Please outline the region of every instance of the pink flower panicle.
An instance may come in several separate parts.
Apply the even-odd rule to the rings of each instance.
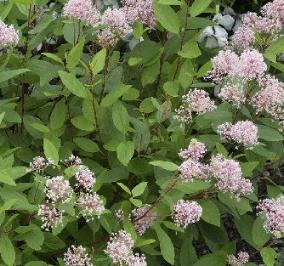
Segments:
[[[194,179],[201,180],[208,180],[210,172],[209,169],[208,165],[202,163],[196,160],[190,158],[182,163],[179,167],[180,177],[183,182],[190,182],[194,180]]]
[[[146,206],[134,209],[132,212],[133,222],[134,222],[134,226],[139,235],[143,235],[147,229],[151,227],[154,221],[155,219],[156,221],[157,216],[156,212],[155,212],[151,210],[149,212],[149,208],[151,208],[151,205],[146,205]]]
[[[72,246],[68,248],[67,252],[64,253],[64,260],[65,266],[93,266],[93,264],[86,251],[86,250],[87,249],[82,246],[81,245],[76,247],[77,246],[72,245]]]
[[[250,48],[255,42],[255,38],[253,30],[248,27],[244,26],[240,26],[236,31],[232,37],[231,43],[233,46],[234,47],[238,49],[242,49],[242,50]]]
[[[64,176],[57,176],[46,180],[45,189],[45,193],[47,197],[50,201],[54,203],[59,203],[57,202],[63,203],[67,202],[71,200],[73,190],[72,189],[70,185],[68,180],[64,180]]]
[[[191,122],[192,120],[192,113],[197,113],[195,114],[200,115],[213,111],[216,107],[214,101],[211,100],[208,93],[204,90],[194,89],[187,94],[182,96],[182,104],[176,111],[176,118],[180,121],[186,123]]]
[[[204,144],[200,142],[195,139],[192,139],[187,149],[181,150],[179,154],[179,155],[182,159],[186,160],[190,158],[195,159],[193,160],[198,160],[203,157],[207,150],[205,145]]]
[[[242,251],[237,254],[237,258],[235,255],[229,255],[228,258],[228,264],[232,266],[244,266],[247,262],[248,264],[249,258],[249,254],[246,252],[242,252]]]
[[[129,24],[133,24],[135,21],[139,20],[143,23],[147,25],[151,28],[154,28],[156,24],[156,21],[154,13],[153,4],[153,0],[124,0],[123,3],[123,9],[125,12],[127,20]]]
[[[267,69],[267,66],[264,60],[263,55],[256,50],[254,49],[250,49],[252,50],[246,50],[240,55],[239,62],[233,69],[233,74],[234,74],[245,79],[251,80],[254,79],[261,77]]]
[[[105,252],[112,260],[114,264],[118,264],[123,265],[123,263],[127,263],[127,262],[132,254],[132,249],[134,246],[134,242],[130,234],[125,231],[121,230],[116,233],[113,233],[110,238],[110,239],[107,244],[107,248],[106,248]]]
[[[147,264],[146,259],[144,254],[141,255],[136,253],[136,254],[129,256],[129,257],[126,263],[127,265],[128,266],[147,266]]]
[[[210,166],[211,168],[211,174],[216,180],[216,186],[220,192],[225,192],[229,193],[234,197],[238,199],[241,196],[250,194],[253,190],[252,184],[250,180],[242,178],[242,173],[241,168],[238,162],[234,160],[227,159],[221,155],[216,156],[212,157]]]
[[[30,170],[33,171],[38,172],[38,173],[42,171],[48,166],[52,164],[51,161],[47,160],[43,157],[39,156],[35,156],[37,157],[34,157],[30,163]]]
[[[190,224],[196,223],[200,220],[202,213],[202,207],[197,203],[198,202],[186,200],[188,201],[183,200],[179,200],[174,206],[173,208],[173,212],[172,216],[174,221],[177,226],[185,228]]]
[[[62,213],[55,208],[55,207],[45,204],[41,205],[40,204],[38,211],[38,215],[41,219],[42,223],[42,226],[41,227],[47,231],[48,231],[51,229],[55,228],[60,224],[62,223]]]
[[[230,50],[221,50],[212,60],[213,66],[213,70],[208,73],[207,78],[211,78],[214,81],[218,83],[222,81],[227,75],[231,74],[235,66],[239,63],[239,59],[238,55],[234,52]]]
[[[72,154],[71,154],[67,160],[64,160],[64,161],[67,165],[69,167],[74,166],[78,166],[82,165],[82,161],[81,158]]]
[[[273,235],[278,238],[283,237],[284,233],[284,196],[282,196],[276,199],[266,199],[260,202],[257,207],[258,211],[258,214],[262,214],[264,215],[266,219],[264,223],[264,228],[267,232],[272,234]]]
[[[258,80],[261,88],[251,99],[251,105],[255,108],[257,113],[265,112],[272,116],[274,119],[278,120],[283,127],[284,115],[284,84],[277,79],[268,75]]]
[[[63,16],[73,19],[79,20],[85,23],[95,27],[97,26],[100,20],[100,14],[99,12],[93,4],[92,0],[69,0],[65,5],[63,9]]]
[[[281,25],[280,20],[274,17],[268,17],[258,16],[256,13],[252,12],[248,12],[243,18],[243,26],[247,27],[260,34],[273,35],[277,36],[277,35],[281,28]]]
[[[238,122],[234,125],[230,123],[227,122],[219,126],[218,126],[217,130],[221,137],[229,141],[233,141],[239,144],[243,145],[248,148],[251,148],[257,145],[258,145],[258,129],[256,125],[250,121],[246,120],[248,121],[240,121]]]
[[[88,221],[90,221],[94,219],[94,215],[95,216],[101,217],[100,216],[105,210],[104,204],[102,200],[100,198],[98,194],[94,193],[80,193],[80,194],[77,200],[77,205],[83,217]]]
[[[83,188],[87,191],[91,191],[96,181],[94,173],[88,168],[86,166],[82,166],[79,170],[75,175],[75,178],[78,184],[76,185],[79,187]]]
[[[119,221],[123,221],[125,217],[124,218],[124,213],[122,209],[117,209],[119,210],[116,210],[114,214],[116,219]]]
[[[220,98],[224,101],[226,101],[230,103],[237,108],[240,108],[246,101],[247,100],[246,93],[244,86],[244,84],[226,84],[226,85],[222,87],[218,96]]]
[[[13,25],[7,26],[0,18],[0,33],[1,31],[0,38],[0,49],[10,47],[8,46],[13,46],[17,45],[19,41],[19,37],[18,32],[14,27]]]
[[[283,27],[284,23],[284,4],[283,0],[275,0],[271,2],[270,2],[263,6],[262,11],[263,14],[267,17],[274,19],[277,18],[281,23]]]
[[[111,47],[115,46],[118,41],[122,38],[124,38],[131,33],[132,33],[132,29],[129,24],[127,20],[126,15],[123,9],[119,8],[121,9],[113,8],[114,9],[108,8],[104,13],[102,17],[101,23],[104,28],[98,31],[97,34],[99,42],[102,47]]]

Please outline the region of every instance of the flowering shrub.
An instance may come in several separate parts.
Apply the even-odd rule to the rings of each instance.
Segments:
[[[201,0],[134,0],[112,1],[70,0],[66,1],[28,0],[16,0],[0,2],[0,247],[0,265],[62,265],[71,266],[112,265],[131,266],[158,265],[203,266],[284,265],[284,208],[283,184],[284,71],[283,58],[284,48],[284,0],[275,0],[265,5],[256,13],[237,14],[225,6],[226,1]]]

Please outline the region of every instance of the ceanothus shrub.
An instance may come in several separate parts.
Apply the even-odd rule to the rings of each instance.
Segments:
[[[72,0],[67,1],[29,0],[0,2],[0,245],[1,265],[59,265],[74,266],[109,265],[132,266],[158,265],[203,266],[283,265],[284,207],[283,185],[284,67],[280,59],[284,50],[284,0],[275,0],[264,5],[258,13],[235,14],[223,1],[201,0],[134,0],[112,1]],[[227,15],[228,9],[234,17]],[[239,19],[241,23],[233,24]]]

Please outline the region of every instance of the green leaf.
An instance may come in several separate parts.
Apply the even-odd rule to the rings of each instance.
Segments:
[[[98,152],[99,150],[99,148],[97,144],[93,141],[87,138],[79,137],[81,138],[74,138],[74,141],[78,146],[79,147],[83,150],[87,152],[92,152],[90,153]]]
[[[17,199],[11,199],[7,201],[0,207],[0,214],[7,210],[9,210],[17,201]]]
[[[283,36],[279,38],[274,42],[265,50],[264,55],[265,58],[275,63],[277,62],[276,59],[277,55],[283,52],[284,52],[284,36]]]
[[[22,240],[25,241],[30,248],[34,250],[40,250],[42,245],[44,241],[44,237],[43,233],[39,227],[33,224],[32,225],[26,226],[21,226],[15,229],[17,230],[14,230],[20,235],[16,236],[17,241],[18,240]]]
[[[10,266],[14,265],[15,259],[15,251],[13,245],[11,241],[8,237],[7,234],[3,234],[3,232],[0,237],[0,250],[1,258],[3,259],[4,263]]]
[[[275,261],[277,256],[277,252],[272,248],[266,247],[264,247],[260,252],[261,255],[264,263],[265,263],[266,266],[273,266],[275,265]]]
[[[253,175],[253,171],[259,164],[259,162],[255,161],[253,162],[251,162],[241,163],[241,167],[243,176],[248,177],[252,177]]]
[[[201,218],[208,223],[212,224],[216,226],[220,227],[220,212],[217,206],[213,201],[209,200],[203,200],[199,201],[199,203],[202,207],[202,216]]]
[[[135,197],[139,196],[143,194],[146,188],[148,183],[147,182],[143,182],[137,185],[132,189],[132,193],[133,197]]]
[[[107,54],[106,49],[102,49],[94,56],[90,65],[91,65],[91,67],[93,75],[95,75],[102,71],[105,65],[106,55]]]
[[[178,54],[184,58],[193,59],[198,57],[202,54],[198,44],[196,41],[192,40],[190,40],[183,45],[182,49]]]
[[[120,101],[118,101],[113,105],[112,110],[112,116],[113,122],[115,126],[120,132],[124,134],[128,131],[129,125],[129,116],[127,110],[124,106]]]
[[[175,164],[171,162],[167,161],[155,160],[156,161],[152,161],[148,164],[154,165],[152,166],[156,166],[169,171],[176,171],[178,169],[178,165]]]
[[[73,75],[64,71],[58,71],[60,77],[65,87],[72,93],[77,96],[81,98],[85,98],[88,96],[88,92],[84,85]]]
[[[197,262],[192,265],[194,266],[226,266],[227,264],[227,259],[225,255],[224,254],[212,253],[214,254],[209,254],[201,257]]]
[[[86,39],[82,38],[79,43],[76,44],[71,50],[66,59],[68,69],[70,70],[74,68],[79,62],[82,55],[84,46],[85,40]]]
[[[199,15],[205,11],[209,6],[211,4],[212,0],[195,0],[192,4],[190,8],[190,15],[193,17],[195,17]]]
[[[161,227],[157,222],[154,226],[157,236],[159,240],[160,245],[161,253],[163,257],[169,264],[174,265],[175,252],[173,244],[170,238],[167,234]]]
[[[67,116],[67,107],[65,101],[65,99],[63,99],[56,103],[50,117],[50,125],[51,129],[55,130],[60,128],[63,126]]]
[[[130,141],[126,141],[121,143],[117,146],[117,157],[122,164],[126,166],[127,166],[132,157],[133,157],[134,153],[134,143]]]
[[[12,186],[15,186],[16,184],[13,178],[4,171],[2,171],[4,170],[0,171],[0,183],[4,183]]]
[[[43,149],[44,147],[44,153],[47,159],[51,160],[53,164],[57,165],[59,160],[59,156],[58,151],[54,144],[48,139],[45,138],[44,140],[44,144]]]
[[[71,123],[77,128],[84,131],[90,132],[95,130],[95,127],[93,123],[88,120],[83,116],[79,115],[81,116],[77,116],[71,119]]]
[[[270,239],[270,235],[266,233],[266,232],[263,227],[263,222],[264,222],[262,217],[260,215],[259,218],[258,216],[254,222],[252,229],[252,239],[257,246],[259,247],[263,247],[268,240]]]
[[[180,21],[177,14],[175,12],[170,6],[158,4],[159,3],[155,3],[154,6],[154,10],[156,17],[159,22],[164,28],[170,32],[178,34],[180,29]]]
[[[0,126],[4,118],[5,114],[5,112],[1,112],[3,113],[0,113]]]
[[[8,80],[17,76],[26,72],[31,71],[28,69],[19,69],[17,70],[1,71],[0,79],[0,83]]]
[[[282,141],[283,139],[283,135],[281,133],[274,129],[267,126],[261,125],[257,125],[258,129],[259,138],[264,140],[273,142],[274,141]]]
[[[131,192],[127,186],[122,183],[118,182],[117,181],[117,185],[118,185],[126,192],[130,195],[131,195]]]
[[[103,98],[101,105],[103,107],[108,107],[112,105],[122,96],[131,88],[131,86],[122,84],[123,85],[121,85],[110,92]]]
[[[43,133],[49,133],[50,131],[48,127],[40,123],[31,123],[30,126],[39,131]]]
[[[48,15],[43,16],[43,18],[41,18],[41,19],[32,30],[29,31],[29,34],[37,34],[44,31],[51,23],[54,19],[52,14],[48,14]]]

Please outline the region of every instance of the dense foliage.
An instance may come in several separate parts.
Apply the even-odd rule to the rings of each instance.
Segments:
[[[247,5],[241,5],[240,1],[189,0],[102,0],[98,1],[84,0],[11,0],[0,1],[0,265],[24,265],[28,266],[61,265],[71,266],[110,265],[140,266],[153,265],[205,266],[284,265],[284,190],[283,173],[284,151],[283,138],[284,116],[284,38],[281,34],[284,23],[284,1],[248,1]],[[257,13],[247,12],[257,8]]]

